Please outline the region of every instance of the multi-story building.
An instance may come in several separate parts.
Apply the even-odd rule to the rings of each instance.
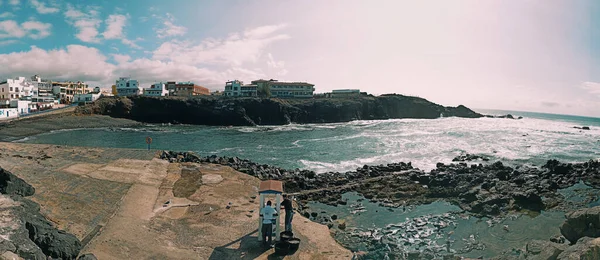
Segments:
[[[142,88],[139,85],[138,81],[130,78],[128,77],[120,77],[116,82],[116,91],[118,96],[132,96],[141,95],[143,92]]]
[[[314,84],[303,82],[281,82],[273,79],[267,80],[260,79],[260,80],[251,81],[252,85],[256,85],[258,90],[266,91],[270,92],[270,97],[285,98],[313,98],[314,89]]]
[[[20,77],[13,79],[8,79],[5,81],[0,82],[0,99],[31,99],[37,92],[37,85],[30,80],[24,77]]]
[[[179,83],[171,82],[167,82],[166,86],[169,94],[171,96],[186,96],[188,97],[202,95],[210,95],[210,91],[206,88],[201,86],[196,85],[192,82],[177,82]]]
[[[82,94],[86,94],[89,92],[88,85],[83,82],[77,81],[79,82],[64,81],[66,82],[52,82],[53,94],[59,99],[61,103],[69,103],[73,102],[74,95]]]
[[[257,85],[244,85],[242,81],[236,80],[232,80],[234,81],[230,81],[226,82],[226,84],[223,95],[227,96],[248,97],[253,97],[257,96]]]
[[[56,99],[54,94],[53,91],[53,86],[51,81],[49,80],[44,80],[40,77],[41,76],[35,75],[31,77],[31,81],[35,84],[37,85],[37,90],[32,98],[33,103],[34,102],[47,103],[54,103]]]
[[[161,82],[159,83],[152,84],[150,88],[144,88],[143,96],[167,96],[169,95],[169,91],[166,88],[166,84]]]

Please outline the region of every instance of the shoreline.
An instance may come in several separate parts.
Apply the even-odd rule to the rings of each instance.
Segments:
[[[54,131],[91,128],[114,127],[124,127],[141,126],[143,123],[131,120],[98,115],[78,115],[68,109],[67,111],[56,111],[57,113],[39,115],[30,118],[28,117],[7,122],[0,122],[0,141],[8,142]]]
[[[457,194],[453,196],[427,198],[430,193],[418,194],[434,187],[422,187],[422,178],[436,179],[431,174],[434,170],[428,173],[414,168],[408,163],[397,163],[384,166],[365,166],[354,172],[317,174],[306,170],[288,170],[263,164],[258,164],[235,157],[225,157],[211,156],[201,157],[192,153],[163,151],[158,155],[162,160],[178,164],[214,164],[232,168],[250,176],[260,179],[280,179],[286,183],[285,188],[287,193],[295,193],[301,206],[299,213],[308,219],[327,226],[333,231],[340,232],[339,222],[332,221],[331,214],[320,212],[317,218],[315,212],[305,206],[310,202],[319,202],[327,205],[346,206],[347,202],[342,199],[341,195],[350,191],[357,191],[367,200],[380,206],[394,210],[407,206],[425,205],[439,200],[443,200],[459,206],[466,212],[476,217],[502,218],[514,210],[519,210],[514,205],[529,210],[542,210],[539,206],[547,202],[553,208],[558,208],[561,202],[541,200],[541,202],[532,194],[518,189],[508,198],[515,201],[496,209],[493,205],[501,205],[502,198],[495,196],[478,199],[474,203],[468,204],[461,200],[470,194]],[[460,171],[471,169],[481,169],[485,171],[492,171],[496,174],[506,173],[506,169],[510,168],[497,163],[486,161],[484,157],[473,155],[465,155],[455,158],[456,164],[446,165],[440,164],[436,167],[449,171],[455,171],[454,175],[464,175],[469,173]],[[569,169],[576,171],[580,166],[586,164],[587,168],[597,172],[600,167],[600,163],[591,161],[577,164],[564,164],[551,160],[544,166],[545,172],[557,171],[568,175]],[[140,153],[149,153],[142,149],[98,148],[90,148],[54,145],[6,143],[16,147],[61,147],[65,149],[86,150],[136,151]],[[566,212],[580,208],[585,208],[581,205],[577,205],[568,209],[558,209]],[[394,200],[399,192],[403,195],[401,204]],[[595,178],[587,183],[597,188],[598,183]],[[573,182],[559,184],[563,187],[570,187]],[[469,167],[463,161],[477,162]],[[536,171],[529,168],[525,170],[530,174]],[[419,186],[424,189],[405,189]],[[397,182],[404,177],[408,182]],[[401,193],[406,191],[416,192],[415,194]],[[389,193],[389,186],[396,193]],[[479,166],[479,163],[489,163],[485,166]],[[346,182],[348,179],[356,183]],[[337,241],[340,245],[344,245],[341,241]],[[491,209],[485,206],[492,205]]]

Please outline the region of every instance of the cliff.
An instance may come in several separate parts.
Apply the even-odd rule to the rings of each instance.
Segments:
[[[310,99],[292,100],[251,98],[206,97],[188,98],[164,97],[125,97],[103,98],[92,104],[78,107],[75,113],[86,114],[99,114],[151,123],[177,123],[207,125],[233,125],[237,126],[252,125],[280,125],[292,123],[322,123],[345,122],[355,120],[370,120],[411,118],[430,119],[453,116],[471,118],[478,118],[483,116],[462,105],[455,107],[446,107],[433,103],[421,98],[393,94],[376,97],[371,96],[343,99]]]

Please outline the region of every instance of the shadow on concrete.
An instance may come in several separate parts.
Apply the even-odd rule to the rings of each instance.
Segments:
[[[257,237],[258,229],[252,232],[247,234],[240,238],[225,245],[215,248],[209,258],[209,260],[236,259],[254,259],[261,255],[267,251],[271,250],[271,248],[264,247]],[[271,254],[268,259],[281,259],[279,258],[272,258],[276,255]],[[240,242],[239,247],[234,245]]]

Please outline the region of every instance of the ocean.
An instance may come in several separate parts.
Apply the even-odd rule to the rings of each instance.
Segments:
[[[425,170],[434,169],[437,162],[450,163],[455,156],[465,153],[484,155],[491,158],[491,162],[499,160],[506,164],[540,166],[550,159],[566,162],[580,162],[600,158],[600,118],[509,111],[477,110],[483,114],[523,116],[520,120],[493,118],[468,119],[462,118],[442,118],[430,120],[406,119],[349,122],[345,123],[244,127],[217,127],[182,125],[149,125],[133,128],[106,128],[57,131],[29,137],[17,142],[81,146],[147,149],[145,138],[149,136],[153,139],[151,149],[193,151],[203,155],[237,156],[257,162],[291,169],[296,168],[313,170],[317,172],[350,171],[367,164],[372,165],[400,162],[411,162],[413,166]],[[335,214],[347,224],[346,232],[337,232],[335,236],[340,243],[353,250],[367,250],[372,259],[382,259],[390,248],[374,249],[371,238],[395,244],[401,252],[430,251],[437,259],[445,252],[471,257],[491,257],[508,251],[515,254],[531,239],[546,240],[553,236],[560,235],[559,226],[564,220],[564,211],[545,211],[532,215],[515,215],[502,219],[475,218],[444,201],[393,211],[361,199],[358,194],[344,194],[349,204],[365,208],[358,213],[351,207],[334,207],[316,203],[310,205],[313,211]],[[583,200],[582,193],[599,194],[582,183],[578,187],[561,191],[565,196],[579,201]],[[590,130],[573,128],[587,126]],[[599,204],[597,200],[588,206]]]
[[[150,125],[133,128],[110,128],[57,131],[26,138],[19,142],[85,146],[147,149],[145,139],[148,135],[154,139],[150,149],[159,149],[181,151],[193,151],[203,155],[237,156],[257,162],[291,169],[295,168],[312,170],[319,172],[353,170],[366,164],[375,165],[396,162],[412,162],[413,166],[425,170],[434,169],[437,162],[449,163],[455,156],[465,153],[479,154],[511,164],[543,165],[549,158],[567,162],[577,162],[600,158],[600,119],[584,117],[508,111],[479,111],[483,113],[497,115],[510,113],[524,118],[520,120],[489,118],[474,119],[456,118],[443,118],[431,120],[409,119],[358,121],[343,123],[245,127],[216,127],[185,125]],[[592,130],[581,130],[574,127],[588,126]]]

